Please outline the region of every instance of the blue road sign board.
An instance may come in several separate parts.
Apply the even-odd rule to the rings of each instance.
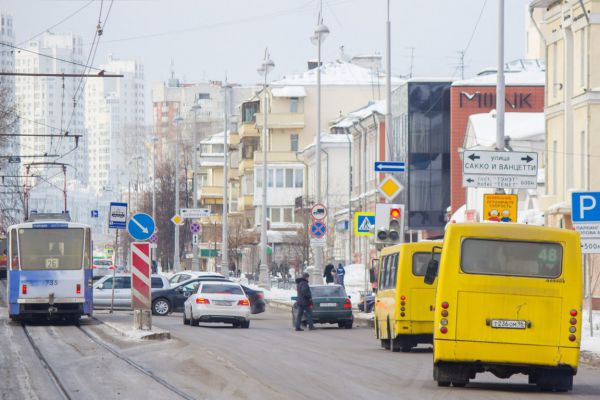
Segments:
[[[115,202],[110,202],[109,219],[109,228],[120,229],[125,229],[126,227],[128,212],[128,207],[127,203]]]
[[[356,230],[359,234],[363,233],[368,234],[372,233],[372,230],[375,225],[375,215],[358,215],[357,218],[357,225]]]
[[[577,223],[600,222],[600,192],[572,192],[572,222]]]
[[[199,233],[201,228],[199,223],[196,222],[194,222],[190,224],[190,229],[191,233],[195,234]]]
[[[374,168],[376,172],[404,172],[405,170],[405,163],[403,162],[389,161],[378,161],[374,163]]]
[[[153,234],[155,230],[155,223],[153,219],[150,215],[143,213],[137,213],[132,216],[127,223],[127,228],[128,232],[133,239],[141,241],[149,239]]]
[[[98,210],[91,210],[91,218],[97,218],[99,217],[99,213]]]
[[[325,236],[326,232],[326,226],[323,222],[319,221],[316,221],[312,223],[310,227],[312,236],[316,237],[317,238],[322,238]]]

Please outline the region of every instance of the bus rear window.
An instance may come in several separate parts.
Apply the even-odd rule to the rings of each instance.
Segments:
[[[461,255],[461,268],[463,272],[472,274],[514,276],[519,276],[545,278],[558,278],[562,272],[562,246],[556,243],[494,240],[484,239],[466,239],[462,242]]]
[[[84,239],[83,229],[78,228],[62,229],[42,229],[20,228],[18,232],[20,259],[21,270],[77,270],[82,268],[82,264]]]
[[[431,259],[431,252],[418,252],[413,254],[412,261],[412,271],[414,276],[424,276],[426,272],[429,263]],[[439,262],[440,257],[440,253],[434,253],[434,259]]]

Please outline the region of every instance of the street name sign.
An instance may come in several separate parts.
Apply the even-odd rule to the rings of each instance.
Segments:
[[[325,247],[326,243],[326,242],[325,238],[312,238],[311,237],[310,242],[311,247]]]
[[[373,236],[374,232],[375,220],[375,212],[354,212],[354,236]]]
[[[405,172],[405,164],[404,162],[392,161],[378,161],[374,163],[374,170],[377,172]]]
[[[127,230],[130,235],[134,240],[143,241],[149,239],[153,235],[155,228],[155,224],[153,219],[150,215],[143,213],[137,213],[132,216],[129,220],[127,224]]]
[[[132,267],[131,270],[131,276],[132,280],[131,285],[131,294],[132,306],[134,310],[149,310],[151,306],[151,294],[150,290],[151,286],[151,280],[150,276],[151,272],[150,243],[146,242],[132,242],[131,247],[130,258]]]
[[[314,205],[311,209],[311,218],[318,221],[324,220],[327,214],[327,209],[324,204],[320,204],[319,203]]]
[[[499,151],[465,150],[463,153],[463,187],[498,188],[512,189],[521,188],[537,188],[538,161],[538,154],[535,152],[507,152]]]
[[[180,210],[180,214],[182,218],[187,219],[192,219],[205,217],[209,217],[210,215],[210,209],[206,208],[181,208]]]
[[[402,184],[395,178],[390,175],[383,180],[381,182],[378,187],[378,190],[386,197],[388,201],[393,201],[395,197],[401,193],[404,188]]]
[[[120,229],[126,229],[127,217],[128,214],[127,209],[127,203],[115,202],[111,202],[109,210],[109,228]]]
[[[581,251],[585,254],[600,254],[600,192],[572,192],[572,219],[574,228],[580,233],[581,239]]]

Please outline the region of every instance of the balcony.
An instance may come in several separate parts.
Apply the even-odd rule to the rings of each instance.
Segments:
[[[245,173],[245,171],[252,170],[253,170],[254,166],[254,160],[252,159],[243,159],[239,161],[238,168],[240,175],[241,175]]]
[[[221,186],[202,186],[199,191],[199,196],[202,201],[202,199],[215,198],[219,198],[219,196],[222,200],[223,194],[223,187]]]
[[[246,194],[242,196],[239,196],[238,201],[238,210],[241,211],[245,211],[254,209],[253,201],[254,197],[254,196],[250,194]]]
[[[260,132],[257,128],[255,122],[246,122],[248,123],[243,123],[240,125],[239,132],[239,137],[240,139],[246,137],[258,137],[260,136]]]
[[[302,129],[305,125],[304,117],[304,113],[268,113],[268,127],[276,129]],[[256,113],[256,119],[259,130],[262,129],[264,115],[261,113]]]

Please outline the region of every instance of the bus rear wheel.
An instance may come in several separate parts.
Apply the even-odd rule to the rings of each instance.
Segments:
[[[564,392],[572,390],[573,376],[571,372],[567,371],[543,371],[536,375],[534,380],[538,388],[542,391],[549,391]]]
[[[390,340],[388,339],[381,339],[381,347],[387,350],[390,350]]]

